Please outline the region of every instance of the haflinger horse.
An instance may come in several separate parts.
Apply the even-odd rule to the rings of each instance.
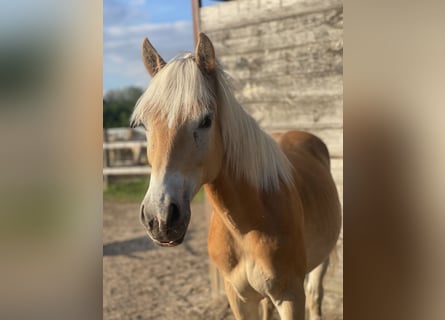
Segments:
[[[236,319],[259,319],[261,312],[267,320],[270,300],[277,310],[282,320],[305,319],[305,275],[313,269],[317,278],[336,243],[341,225],[340,205],[335,184],[331,175],[329,154],[324,142],[309,133],[293,131],[270,136],[263,131],[252,117],[247,114],[234,97],[227,76],[217,62],[213,45],[205,34],[200,33],[195,53],[184,54],[166,63],[146,38],[143,42],[142,54],[145,67],[153,78],[150,85],[137,102],[131,120],[133,125],[142,125],[146,128],[148,161],[152,168],[150,184],[140,208],[140,218],[151,239],[160,246],[171,247],[182,244],[191,216],[190,201],[203,185],[213,207],[208,236],[208,254],[224,277],[226,294]],[[311,318],[320,319],[320,307],[316,305],[318,284],[309,274],[308,287],[309,314]]]

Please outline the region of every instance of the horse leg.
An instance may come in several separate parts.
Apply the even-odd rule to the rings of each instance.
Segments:
[[[274,307],[269,298],[263,298],[265,299],[261,300],[262,320],[268,320],[272,319],[273,307],[274,309]]]
[[[279,293],[271,294],[270,298],[277,309],[281,320],[305,320],[305,299],[304,284],[304,280],[298,282],[292,286],[288,286],[288,289],[284,291],[279,291]]]
[[[329,263],[329,258],[328,258],[311,272],[309,273],[308,278],[306,290],[308,299],[309,320],[322,320],[322,303],[324,290],[323,289],[323,280],[327,270]]]
[[[227,281],[225,281],[225,288],[227,297],[232,311],[234,315],[236,320],[259,320],[259,305],[260,299],[250,299],[242,300],[234,289],[232,285]]]

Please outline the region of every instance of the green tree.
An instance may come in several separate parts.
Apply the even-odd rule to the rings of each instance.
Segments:
[[[103,99],[103,128],[124,127],[129,127],[129,120],[135,105],[140,96],[142,95],[143,91],[141,88],[135,87],[129,87],[122,89],[116,89],[108,91],[105,95]]]

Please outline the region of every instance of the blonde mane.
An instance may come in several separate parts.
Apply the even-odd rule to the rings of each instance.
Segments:
[[[137,102],[130,121],[133,126],[143,123],[148,119],[156,119],[161,118],[167,120],[170,127],[176,124],[181,123],[189,119],[198,119],[210,110],[215,107],[215,95],[209,85],[204,76],[196,64],[191,53],[187,53],[173,59],[163,68],[159,72],[152,80],[148,88],[143,94]]]
[[[218,64],[216,71],[216,93],[211,86],[211,82],[207,80],[195,62],[192,54],[187,53],[170,61],[153,79],[149,87],[137,102],[130,121],[134,125],[143,123],[149,118],[154,119],[161,117],[167,120],[170,126],[191,119],[199,119],[211,110],[220,119],[226,167],[233,173],[236,178],[244,178],[251,184],[260,190],[267,191],[279,191],[281,182],[288,186],[293,186],[292,166],[275,141],[259,127],[257,123],[241,106],[236,99],[229,84],[228,77]]]

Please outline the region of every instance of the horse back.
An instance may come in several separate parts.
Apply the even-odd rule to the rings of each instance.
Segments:
[[[281,148],[287,156],[299,150],[304,150],[320,161],[326,168],[330,169],[330,157],[328,149],[324,142],[316,136],[307,132],[299,131],[289,131],[284,133],[272,133],[272,137],[277,141]]]

